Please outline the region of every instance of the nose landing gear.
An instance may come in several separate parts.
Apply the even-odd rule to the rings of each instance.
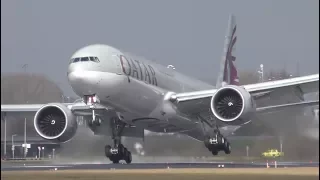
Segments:
[[[112,138],[114,142],[112,148],[110,145],[106,145],[105,148],[105,156],[109,158],[110,160],[111,161],[116,164],[119,163],[120,160],[125,160],[126,163],[129,164],[132,162],[132,156],[130,151],[125,147],[121,143],[121,135],[122,131],[125,126],[125,123],[124,123],[120,120],[117,118],[113,118],[111,119],[112,135],[113,135]]]

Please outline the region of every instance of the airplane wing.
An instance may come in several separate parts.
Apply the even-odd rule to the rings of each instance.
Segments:
[[[1,103],[1,112],[35,112],[43,106],[46,104],[14,104],[2,105]],[[73,104],[71,103],[62,103],[66,105],[68,106]]]
[[[271,81],[260,83],[246,85],[242,86],[256,101],[263,97],[267,96],[276,99],[281,99],[284,93],[290,92],[302,97],[304,93],[305,94],[319,91],[319,74],[315,74],[313,75],[305,76],[287,79],[281,80]],[[175,94],[171,95],[170,100],[176,105],[178,110],[182,113],[191,115],[200,113],[205,112],[209,112],[210,106],[210,102],[212,97],[219,89],[213,89],[211,90],[207,90]],[[286,106],[290,107],[305,106],[312,106],[317,104],[319,102],[305,102],[299,105],[295,104],[283,104],[282,106],[266,107],[264,109],[260,109],[260,111],[271,111],[281,107],[282,109]],[[263,108],[262,106],[257,108]]]
[[[11,105],[2,105],[1,103],[1,112],[35,112],[43,106],[45,104],[19,104],[15,105],[17,104]]]
[[[249,93],[255,97],[256,97],[264,93],[275,92],[295,91],[299,91],[299,93],[305,94],[319,91],[319,74],[315,74],[313,75],[305,76],[287,79],[274,81],[270,81],[262,83],[253,84],[245,85],[244,87]]]
[[[43,106],[48,104],[8,104],[2,105],[1,103],[1,113],[12,113],[16,114],[21,113],[35,113]],[[86,114],[90,115],[91,113],[92,105],[87,105],[83,102],[80,102],[76,103],[59,103],[64,105],[67,107],[72,111],[74,115],[86,115]],[[107,107],[100,104],[95,104],[92,106],[96,106],[94,108],[97,110],[108,110],[112,109],[111,107]]]

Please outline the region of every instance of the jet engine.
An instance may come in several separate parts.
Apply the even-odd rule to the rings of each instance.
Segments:
[[[58,103],[50,103],[40,108],[36,113],[34,119],[34,126],[37,133],[44,139],[60,143],[63,143],[68,141],[72,139],[75,134],[77,130],[78,125],[75,117],[69,108],[62,104]]]
[[[216,118],[225,123],[235,125],[239,125],[244,124],[250,121],[250,116],[255,112],[256,108],[254,101],[251,96],[243,87],[231,85],[229,85],[219,89],[213,96],[211,100],[211,110]]]

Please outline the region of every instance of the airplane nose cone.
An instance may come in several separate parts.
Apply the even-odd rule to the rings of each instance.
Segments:
[[[84,95],[91,95],[96,93],[95,91],[96,85],[97,85],[99,81],[99,77],[94,73],[90,72],[91,71],[75,70],[77,71],[72,71],[68,73],[68,79],[71,86],[76,93],[81,96]]]
[[[84,83],[86,80],[84,71],[71,71],[73,72],[69,72],[68,75],[68,80],[71,82],[69,83],[75,84]]]

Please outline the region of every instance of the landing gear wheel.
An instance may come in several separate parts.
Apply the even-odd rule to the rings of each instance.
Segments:
[[[130,151],[126,151],[126,153],[125,160],[127,164],[130,164],[132,161],[132,156]]]
[[[217,150],[213,150],[211,151],[214,156],[218,155],[218,151]]]
[[[225,139],[224,138],[223,136],[219,135],[217,135],[217,140],[218,144],[224,144]]]
[[[121,154],[119,155],[124,156],[126,151],[126,148],[121,144],[119,144],[118,147],[118,154]]]
[[[126,149],[121,142],[121,138],[122,132],[126,125],[119,117],[112,117],[110,123],[111,128],[112,126],[112,134],[113,144],[112,148],[110,148],[110,154],[109,159],[115,164],[119,163],[120,160],[125,160],[127,164],[131,163],[132,159],[131,152]],[[109,147],[106,146],[106,149],[108,149]],[[109,155],[107,152],[106,155]]]
[[[226,141],[224,145],[225,146],[224,149],[225,154],[230,154],[231,152],[231,147],[230,143]]]
[[[111,160],[114,164],[118,164],[120,160],[117,158]]]
[[[110,145],[106,145],[105,148],[105,155],[106,157],[110,157],[112,155],[111,152],[111,146]]]
[[[93,122],[94,125],[96,126],[100,126],[101,124],[101,119],[100,118],[96,118]]]
[[[112,154],[109,158],[109,160],[113,162],[114,164],[118,164],[121,159],[121,158],[122,157],[117,154]]]

